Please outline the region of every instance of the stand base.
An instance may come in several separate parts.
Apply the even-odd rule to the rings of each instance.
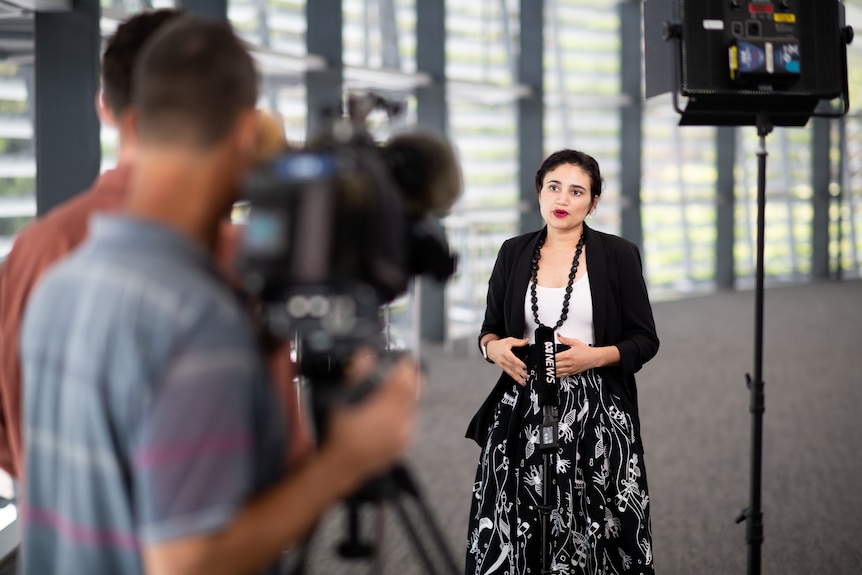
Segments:
[[[348,538],[338,546],[338,553],[345,559],[358,560],[369,560],[378,557],[379,542],[370,543],[359,539],[359,506],[368,503],[379,505],[388,502],[393,507],[415,554],[428,574],[459,575],[460,571],[454,558],[447,548],[442,531],[436,522],[407,469],[402,465],[398,465],[385,475],[363,488],[358,497],[348,499]],[[297,552],[298,558],[295,567],[283,571],[284,575],[304,574],[314,533],[312,533]],[[420,538],[419,531],[407,511],[404,500],[411,500],[418,511],[429,537],[424,541]]]

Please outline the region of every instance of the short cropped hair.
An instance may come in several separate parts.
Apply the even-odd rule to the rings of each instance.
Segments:
[[[107,41],[102,60],[102,87],[107,104],[115,118],[119,118],[130,106],[132,98],[134,65],[147,40],[165,23],[181,15],[183,11],[174,9],[160,9],[138,13],[119,25],[114,33]]]
[[[257,99],[257,75],[251,56],[228,22],[192,16],[183,16],[165,26],[148,43],[135,70],[133,100],[138,116],[138,132],[141,142],[176,143],[202,148],[211,146],[225,138],[243,110],[255,109]]]
[[[592,197],[598,197],[601,195],[604,182],[600,170],[598,162],[591,156],[583,152],[568,149],[564,149],[553,153],[545,159],[535,176],[535,184],[537,192],[541,192],[544,178],[548,172],[552,171],[560,165],[572,165],[580,167],[589,176],[591,183],[591,188],[590,193]]]

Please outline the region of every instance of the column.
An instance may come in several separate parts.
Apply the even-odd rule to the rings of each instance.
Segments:
[[[642,53],[641,2],[637,0],[625,0],[618,4],[620,18],[621,72],[621,91],[629,100],[621,109],[620,143],[621,227],[621,235],[638,245],[643,251],[643,235],[641,219],[641,175],[642,117],[643,113],[641,88],[642,78]]]
[[[100,172],[101,153],[100,127],[95,105],[99,87],[100,53],[101,43],[99,22],[101,11],[98,0],[77,0],[72,10],[65,12],[37,12],[34,17],[35,39],[35,124],[36,186],[37,213],[40,215],[89,187]]]
[[[433,79],[429,85],[421,86],[416,90],[417,106],[417,122],[421,128],[446,135],[448,130],[448,109],[446,97],[445,54],[446,37],[445,16],[445,0],[423,0],[416,3],[417,17],[417,72],[428,74]],[[445,285],[429,277],[423,277],[419,280],[419,312],[420,336],[424,341],[441,342],[445,339],[446,313]]]
[[[517,63],[517,82],[530,88],[529,96],[519,99],[517,105],[517,123],[519,190],[521,204],[524,209],[521,213],[519,227],[521,233],[537,230],[544,225],[538,206],[535,185],[535,174],[545,157],[544,141],[544,3],[531,0],[521,0],[519,13],[520,23],[520,48]]]

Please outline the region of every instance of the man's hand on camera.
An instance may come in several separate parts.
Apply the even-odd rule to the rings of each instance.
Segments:
[[[248,502],[230,523],[220,531],[157,542],[146,546],[143,552],[147,575],[178,572],[176,565],[183,565],[183,573],[207,574],[259,572],[275,561],[284,548],[297,544],[308,534],[323,513],[338,500],[352,494],[368,480],[388,470],[406,449],[412,436],[420,381],[420,372],[416,363],[405,355],[383,374],[378,385],[360,401],[335,406],[330,413],[327,437],[321,449],[272,488]],[[367,380],[378,369],[374,353],[357,362],[357,367],[348,377],[355,381]],[[253,547],[257,553],[247,553]]]
[[[417,401],[421,378],[418,366],[413,360],[405,356],[395,363],[381,378],[380,384],[370,393],[355,404],[335,407],[330,414],[329,425],[321,455],[328,455],[337,461],[344,474],[358,484],[389,469],[407,448],[413,434]],[[368,357],[359,361],[363,365],[357,371],[362,374],[369,374]]]

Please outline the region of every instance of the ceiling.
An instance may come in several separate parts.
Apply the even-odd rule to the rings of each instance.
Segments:
[[[69,9],[72,0],[0,0],[0,61],[11,61],[21,63],[32,63],[34,50],[34,28],[33,15],[35,10],[60,10]],[[862,30],[862,0],[844,0],[847,10],[847,17],[848,23]],[[103,17],[116,19],[121,19],[123,15],[119,14],[113,14],[114,10],[102,8]]]

